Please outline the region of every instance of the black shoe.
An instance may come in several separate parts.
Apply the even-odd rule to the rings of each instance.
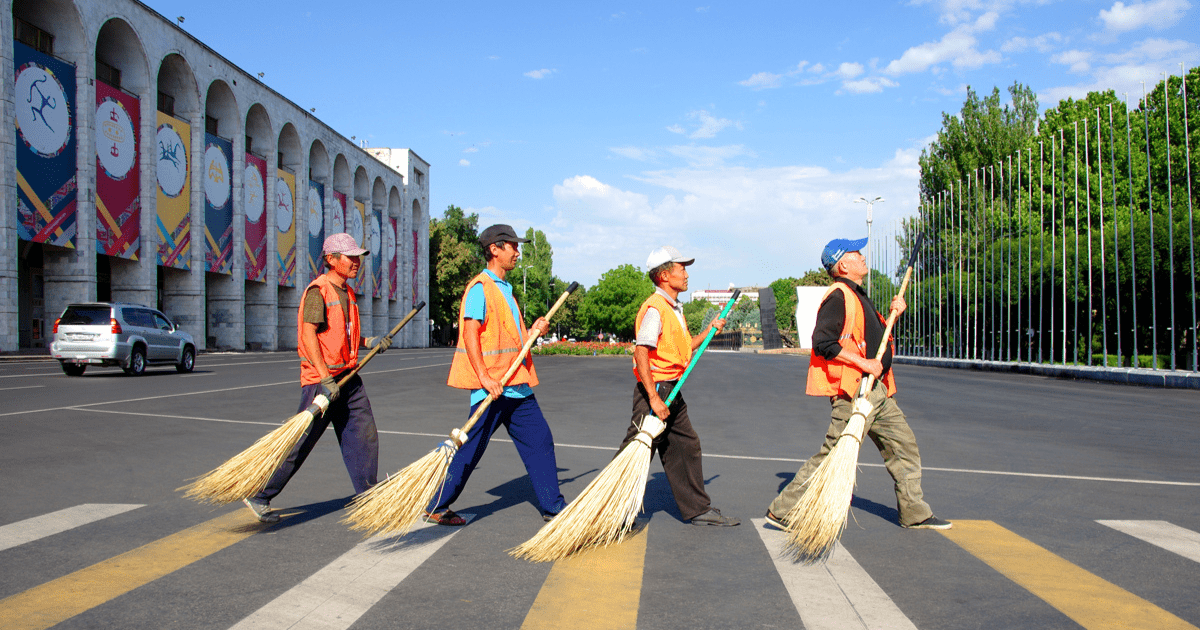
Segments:
[[[543,521],[548,523],[554,520],[558,515],[558,513],[547,513],[542,514]]]
[[[930,517],[918,523],[904,526],[905,528],[914,529],[923,529],[948,530],[952,528],[952,522],[941,519],[935,516],[930,516]]]
[[[691,524],[699,526],[717,526],[728,527],[740,525],[740,520],[735,518],[722,515],[718,509],[711,507],[708,511],[691,519]]]
[[[247,498],[242,501],[254,514],[257,519],[261,522],[270,524],[279,522],[280,517],[275,511],[271,510],[268,503],[263,503]]]
[[[784,519],[777,517],[771,512],[768,510],[765,515],[766,520],[775,527],[785,531],[789,530],[790,526]]]

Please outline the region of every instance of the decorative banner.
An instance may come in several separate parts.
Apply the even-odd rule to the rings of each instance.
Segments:
[[[371,253],[371,273],[373,284],[373,298],[383,298],[383,278],[382,274],[383,268],[382,262],[385,258],[386,252],[383,248],[383,237],[381,225],[381,214],[379,210],[374,210],[371,214],[368,221],[368,240]]]
[[[97,237],[97,253],[137,261],[140,247],[140,170],[137,163],[140,116],[140,104],[137,98],[97,80],[95,84],[96,99],[95,144],[97,163],[96,189]]]
[[[75,248],[77,195],[76,162],[76,135],[74,131],[74,110],[76,91],[75,66],[41,53],[14,40],[16,130],[21,142],[16,143],[17,217],[18,239],[70,248]]]
[[[366,240],[365,221],[365,205],[361,202],[355,200],[353,204],[353,210],[347,212],[346,223],[346,230],[361,247],[370,251],[369,258],[377,251],[372,250]],[[352,283],[355,290],[361,296],[366,294],[366,287],[370,287],[370,261],[363,261],[358,277]]]
[[[308,207],[308,256],[309,266],[308,283],[316,279],[322,272],[321,254],[325,237],[324,230],[324,185],[310,179],[309,183],[307,209]]]
[[[278,282],[279,286],[295,287],[296,252],[295,209],[295,175],[278,168],[275,186],[277,240]]]
[[[157,183],[157,214],[158,238],[157,265],[186,270],[190,269],[190,243],[191,231],[189,162],[191,132],[189,124],[157,111],[157,163],[156,167]]]
[[[332,234],[347,232],[346,217],[347,200],[346,195],[334,189],[333,194],[332,223]]]
[[[245,219],[245,240],[244,247],[246,259],[246,280],[264,282],[266,273],[267,249],[266,192],[266,164],[265,160],[247,152],[245,156],[245,168],[243,184]]]
[[[416,305],[418,292],[417,288],[419,249],[419,230],[412,230],[413,244],[412,282],[412,304]]]
[[[203,166],[204,172],[205,214],[205,271],[227,274],[232,274],[232,182],[231,178],[232,156],[232,143],[215,135],[206,133],[206,143]]]
[[[397,294],[397,236],[398,230],[397,219],[393,218],[387,218],[384,223],[385,227],[383,231],[385,236],[385,242],[384,257],[388,270],[388,298],[395,301]]]

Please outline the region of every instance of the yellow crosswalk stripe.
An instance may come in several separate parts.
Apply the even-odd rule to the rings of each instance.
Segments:
[[[576,630],[632,630],[636,628],[647,537],[648,525],[619,544],[590,551],[555,563],[524,621],[521,630],[560,630],[567,627]]]
[[[1039,546],[990,521],[970,521],[956,520],[953,529],[940,531],[948,538],[1004,575],[1063,613],[1088,630],[1170,630],[1181,629],[1198,630],[1195,626],[1139,597],[1075,565]]]
[[[264,528],[246,510],[238,510],[148,544],[0,601],[0,627],[9,630],[39,630],[48,628],[175,571],[242,540]]]

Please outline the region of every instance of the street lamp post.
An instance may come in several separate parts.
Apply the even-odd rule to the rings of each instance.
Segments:
[[[871,233],[873,218],[873,205],[877,202],[882,202],[886,200],[880,196],[869,200],[864,197],[861,197],[854,202],[857,203],[867,203],[867,219],[866,221],[868,229],[868,251],[866,257],[866,261],[868,266],[867,285],[868,298],[871,296],[871,264],[870,249],[872,245],[871,237]]]

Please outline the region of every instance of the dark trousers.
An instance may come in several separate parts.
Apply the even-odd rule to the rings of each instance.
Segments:
[[[459,496],[487,448],[493,433],[503,425],[512,439],[528,473],[542,512],[556,514],[566,507],[565,501],[559,489],[553,436],[534,395],[524,398],[502,397],[492,403],[468,433],[469,440],[460,448],[450,464],[446,481],[428,508],[431,513],[439,513],[447,509]],[[473,414],[481,402],[470,407]]]
[[[371,407],[361,378],[355,374],[341,389],[339,396],[324,413],[312,420],[309,430],[276,471],[263,490],[253,498],[258,501],[269,502],[284,488],[290,479],[299,469],[328,426],[332,424],[339,443],[344,461],[356,494],[364,492],[377,483],[378,457],[378,434]],[[298,412],[303,412],[323,389],[319,383],[303,386]]]
[[[658,454],[682,518],[688,521],[710,509],[710,499],[705,490],[702,463],[701,445],[697,434],[691,425],[685,400],[679,394],[669,408],[671,415],[665,419],[666,428],[653,442],[653,448]],[[622,448],[636,436],[645,415],[653,415],[645,388],[639,380],[633,394],[632,420],[622,444]],[[657,391],[664,403],[675,385],[674,381],[657,383]]]

